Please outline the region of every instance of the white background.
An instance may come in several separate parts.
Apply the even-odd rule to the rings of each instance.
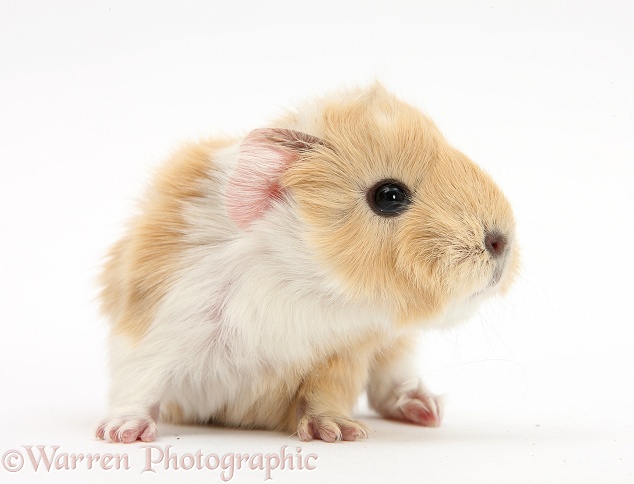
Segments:
[[[175,453],[274,453],[286,444],[318,455],[316,471],[274,471],[273,482],[401,482],[493,483],[634,482],[634,359],[631,303],[634,134],[634,7],[630,1],[339,1],[301,2],[106,1],[96,2],[2,0],[0,7],[0,367],[0,454],[16,449],[28,459],[21,471],[10,473],[0,465],[0,482],[165,481],[220,482],[219,471],[178,470],[145,472],[142,444],[115,446],[94,440],[93,426],[104,413],[107,384],[105,357],[106,322],[97,314],[95,279],[104,251],[118,237],[153,168],[181,141],[219,133],[240,134],[265,123],[294,102],[338,88],[380,80],[391,90],[429,113],[450,141],[490,172],[503,188],[515,208],[523,254],[523,273],[508,297],[492,301],[477,316],[455,331],[427,334],[420,368],[432,388],[448,396],[447,416],[441,429],[426,429],[378,420],[361,404],[358,415],[375,430],[369,440],[355,443],[304,443],[283,434],[161,425],[158,446],[174,445]],[[62,453],[128,453],[131,467],[129,471],[75,470],[32,471],[24,445],[59,445]],[[230,482],[265,482],[263,472],[242,469]]]

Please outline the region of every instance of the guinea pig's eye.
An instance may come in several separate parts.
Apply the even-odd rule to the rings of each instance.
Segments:
[[[406,210],[411,201],[409,191],[405,185],[397,181],[391,180],[383,180],[370,189],[367,194],[367,200],[369,205],[376,214],[387,217],[397,215]]]

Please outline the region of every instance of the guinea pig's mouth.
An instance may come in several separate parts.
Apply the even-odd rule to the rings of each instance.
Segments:
[[[471,298],[474,298],[483,294],[489,292],[493,291],[499,283],[502,278],[504,271],[505,265],[497,266],[485,287],[477,291],[471,295]]]
[[[495,270],[487,286],[487,288],[493,288],[498,284],[501,279],[503,272],[504,267],[502,267],[498,266]]]

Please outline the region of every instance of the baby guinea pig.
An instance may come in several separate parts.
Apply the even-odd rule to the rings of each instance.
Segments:
[[[518,253],[511,207],[492,179],[466,156],[449,145],[429,118],[377,85],[323,97],[240,139],[213,139],[184,147],[160,170],[123,238],[112,249],[102,275],[102,306],[111,323],[109,414],[97,428],[97,437],[115,442],[152,441],[157,435],[157,419],[180,424],[210,424],[296,433],[301,440],[321,439],[328,442],[366,438],[368,429],[350,414],[361,393],[366,389],[371,407],[384,417],[426,426],[439,426],[443,415],[442,400],[430,393],[418,376],[413,357],[420,329],[448,326],[469,316],[483,300],[508,288],[516,272]]]

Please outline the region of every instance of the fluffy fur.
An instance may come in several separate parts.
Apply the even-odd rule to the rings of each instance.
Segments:
[[[354,440],[368,436],[366,427],[350,416],[359,394],[367,388],[370,404],[383,416],[429,426],[440,425],[443,403],[424,387],[411,360],[419,328],[451,324],[467,317],[484,298],[503,290],[511,283],[518,261],[511,207],[491,179],[464,155],[450,146],[427,117],[376,85],[366,90],[350,91],[323,98],[242,139],[205,141],[182,149],[159,172],[127,234],[112,250],[102,278],[103,309],[112,322],[110,414],[97,428],[98,437],[119,442],[155,439],[157,418],[176,423],[207,423],[295,432],[301,439]],[[397,217],[380,217],[368,207],[367,191],[383,179],[399,180],[411,189],[411,206]],[[503,255],[494,257],[484,246],[486,233],[503,234],[507,244]]]

